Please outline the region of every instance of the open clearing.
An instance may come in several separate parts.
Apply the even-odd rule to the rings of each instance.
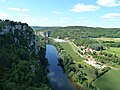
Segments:
[[[70,53],[70,55],[75,61],[79,61],[84,59],[80,57],[73,49],[70,43],[68,42],[60,42],[60,44],[69,55]]]
[[[120,71],[115,70],[111,70],[109,71],[105,74],[96,80],[93,84],[101,90],[120,90],[120,78],[119,80],[120,76]]]
[[[120,42],[120,38],[95,38],[96,40],[107,41],[111,41]]]

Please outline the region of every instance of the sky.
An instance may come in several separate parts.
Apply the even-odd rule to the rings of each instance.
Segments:
[[[116,28],[120,28],[120,0],[0,0],[0,19],[4,20],[7,19],[15,21],[19,21],[24,23],[28,23],[31,26],[82,26],[99,27],[103,27]]]

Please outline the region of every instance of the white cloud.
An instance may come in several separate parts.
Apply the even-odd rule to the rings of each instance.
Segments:
[[[83,22],[87,23],[91,23],[93,21],[89,20],[83,20]]]
[[[32,18],[31,18],[28,16],[23,16],[22,19],[23,22],[27,23],[31,23],[32,20],[33,22]]]
[[[120,22],[114,22],[112,23],[118,24]]]
[[[0,12],[0,18],[3,19],[10,19],[12,16],[4,12]]]
[[[20,11],[22,9],[18,8],[13,8],[9,7],[6,9],[16,11]]]
[[[16,8],[9,7],[6,9],[14,11],[19,11],[26,12],[30,11],[30,9],[26,9]]]
[[[6,1],[4,0],[0,0],[1,1]]]
[[[47,75],[50,77],[54,77],[55,73],[53,72],[51,72]]]
[[[112,19],[116,18],[120,18],[120,13],[108,13],[102,16],[101,17],[101,18]]]
[[[70,19],[70,17],[62,17],[64,18],[60,18],[60,22],[64,22],[63,23]]]
[[[56,11],[52,11],[52,13],[57,14],[61,14],[61,12]]]
[[[40,20],[40,22],[47,22],[49,18],[47,17],[42,17]]]
[[[53,23],[54,26],[69,26],[71,18],[66,16],[67,17],[58,18],[58,20],[54,22]]]
[[[35,18],[30,16],[31,15],[24,14],[22,16],[21,14],[20,21],[26,23],[27,23],[32,26],[32,25],[36,25],[34,26],[38,25],[39,22],[38,19]]]
[[[102,6],[111,7],[116,6],[120,6],[120,0],[97,0],[97,3]]]
[[[97,10],[101,7],[98,6],[90,5],[81,4],[79,3],[75,5],[71,11],[76,12],[91,12],[92,10],[92,12]]]
[[[21,9],[21,11],[26,12],[30,11],[30,9]]]
[[[44,27],[47,22],[48,22],[49,18],[47,17],[41,17],[37,18],[29,15],[27,14],[21,13],[20,17],[20,21],[23,22],[27,23],[31,26],[39,26],[40,24],[41,23]]]
[[[66,20],[70,19],[70,17],[65,17],[63,18],[60,19]]]
[[[20,14],[24,17],[29,17],[29,15],[27,14]]]

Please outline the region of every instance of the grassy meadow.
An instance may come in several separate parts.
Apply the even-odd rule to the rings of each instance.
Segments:
[[[61,42],[60,44],[69,55],[70,53],[70,55],[75,61],[79,61],[84,59],[82,58],[77,54],[78,53],[74,51],[76,50],[74,50],[72,45],[68,42]]]
[[[109,71],[105,74],[96,80],[93,84],[101,90],[120,90],[120,78],[119,80],[120,76],[120,71],[115,70],[111,70]]]
[[[78,48],[73,45],[75,44],[68,42],[61,42],[60,44],[65,51],[69,54],[70,54],[70,56],[74,59],[76,64],[74,64],[76,68],[77,68],[79,69],[78,65],[81,64],[82,68],[80,68],[80,72],[81,71],[87,74],[86,75],[85,77],[89,80],[86,81],[90,82],[96,78],[95,71],[95,69],[89,65],[83,62],[83,57],[82,59],[76,51],[78,51]],[[93,84],[95,86],[101,90],[120,90],[120,84],[119,86],[120,82],[120,79],[118,79],[120,75],[120,71],[116,70],[111,70],[109,71],[94,81]],[[104,52],[114,54],[116,54],[116,56],[120,57],[120,48],[114,48],[116,47],[112,48],[114,47],[110,47],[107,49],[102,51]]]
[[[88,82],[92,81],[96,76],[94,72],[96,71],[92,68],[92,67],[87,64],[83,62],[83,58],[82,58],[75,52],[74,48],[78,49],[74,46],[75,45],[68,43],[70,42],[60,42],[60,44],[68,54],[70,54],[71,57],[75,60],[76,64],[75,64],[78,69],[77,65],[78,67],[78,64],[82,64],[80,65],[84,68],[80,68],[80,70],[87,74],[86,77],[89,81]]]
[[[94,38],[97,40],[105,41],[109,41],[120,42],[120,38]]]

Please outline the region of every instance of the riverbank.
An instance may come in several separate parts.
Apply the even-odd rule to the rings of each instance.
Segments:
[[[53,90],[76,90],[76,88],[72,83],[67,76],[63,71],[63,67],[62,69],[61,66],[58,66],[59,62],[58,60],[61,58],[59,57],[57,49],[52,45],[51,46],[50,44],[46,46],[46,57],[48,60],[49,65],[49,69],[50,73],[49,72],[48,77],[52,85]]]
[[[76,58],[78,59],[74,58],[74,57],[72,53],[75,53],[74,50],[72,50],[72,47],[73,46],[67,45],[66,44],[64,48],[64,45],[62,47],[61,43],[68,43],[69,45],[69,42],[65,42],[57,43],[53,41],[53,43],[59,52],[60,53],[61,61],[60,59],[60,64],[63,68],[68,77],[70,77],[71,80],[74,81],[73,83],[78,90],[79,90],[80,87],[81,89],[82,90],[83,86],[85,89],[93,90],[93,88],[96,90],[97,90],[96,87],[93,86],[91,82],[93,80],[97,77],[96,76],[94,72],[95,72],[95,69],[84,62],[83,63],[83,59],[80,57]],[[68,48],[67,51],[66,51],[65,47],[66,48]],[[75,62],[77,59],[78,61],[75,63]],[[69,49],[72,51],[68,51],[68,50]],[[71,55],[70,53],[71,52]]]
[[[61,61],[60,59],[59,64],[64,70],[64,71],[67,75],[67,76],[71,82],[76,88],[78,90],[83,90],[82,86],[75,81],[72,80],[70,76],[69,78],[69,73],[67,73],[65,69],[65,64],[64,66],[62,62],[61,64],[62,59]],[[62,56],[61,54],[61,50],[60,49],[57,45],[57,44],[54,43],[56,42],[52,43],[54,46],[55,44],[55,46],[59,52],[60,56]],[[62,57],[60,57],[60,58],[61,58]],[[69,57],[68,56],[68,58],[69,58]],[[70,59],[69,60],[70,62]]]
[[[76,81],[75,83],[70,77],[69,79],[74,86],[75,86],[77,90],[83,90],[83,89],[80,84],[79,85]]]

